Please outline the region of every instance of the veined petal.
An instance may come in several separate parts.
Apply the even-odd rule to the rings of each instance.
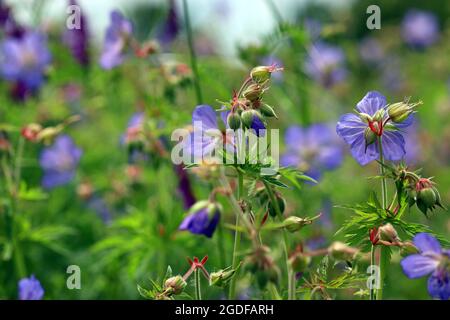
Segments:
[[[443,300],[450,300],[450,277],[448,273],[444,270],[440,270],[438,269],[432,274],[428,280],[427,286],[429,294],[434,298],[437,298]]]
[[[422,277],[429,274],[435,270],[439,264],[438,260],[418,254],[414,254],[406,257],[400,263],[402,267],[403,271],[407,277],[412,278],[417,278]]]
[[[364,97],[357,105],[356,108],[359,112],[365,113],[371,116],[372,116],[380,109],[381,109],[385,107],[387,103],[386,98],[380,93],[376,91],[369,91]]]
[[[393,161],[397,161],[402,159],[406,153],[405,148],[405,142],[403,137],[401,133],[396,131],[384,131],[382,138],[383,154],[386,159]]]
[[[199,105],[194,110],[192,115],[192,119],[194,127],[198,127],[199,124],[201,129],[202,130],[213,129],[217,129],[218,127],[216,118],[216,114],[214,110],[211,106],[207,105]]]
[[[373,143],[366,147],[365,144],[365,140],[364,135],[359,135],[356,139],[351,145],[351,152],[353,157],[357,160],[359,164],[363,166],[375,160],[379,157],[379,154],[378,149],[376,143]]]
[[[430,253],[442,254],[442,249],[440,244],[438,240],[431,235],[427,233],[417,233],[413,239],[413,240],[414,245],[420,250],[421,253],[431,252]]]
[[[341,116],[337,124],[336,129],[337,134],[347,143],[351,145],[360,137],[364,137],[364,131],[367,126],[357,115],[348,113]]]

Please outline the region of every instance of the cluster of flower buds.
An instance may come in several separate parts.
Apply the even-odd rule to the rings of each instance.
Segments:
[[[268,86],[267,86],[273,72],[280,71],[283,69],[274,65],[270,66],[259,66],[252,69],[249,76],[243,84],[238,93],[235,93],[231,102],[231,111],[228,116],[227,121],[228,125],[231,129],[236,130],[242,127],[243,129],[250,128],[257,130],[265,127],[266,118],[277,117],[277,116],[273,108],[261,100],[262,99],[264,92],[268,90]]]
[[[422,104],[422,102],[420,101],[416,103],[409,103],[409,100],[404,100],[406,101],[396,103],[389,105],[387,109],[388,115],[391,120],[396,123],[401,123],[407,119],[410,115],[416,112],[415,110],[418,106]]]
[[[255,249],[253,253],[247,257],[246,266],[251,273],[255,275],[260,288],[264,288],[268,282],[277,282],[279,278],[280,271],[273,259],[270,255],[270,249],[265,246],[260,246]]]
[[[419,178],[415,185],[415,188],[410,190],[410,205],[416,203],[417,207],[421,210],[421,212],[427,215],[428,210],[432,211],[438,206],[444,208],[441,202],[441,197],[438,190],[435,186],[435,183],[428,178]]]

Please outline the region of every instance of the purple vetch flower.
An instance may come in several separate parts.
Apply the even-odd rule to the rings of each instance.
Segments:
[[[19,281],[18,285],[19,299],[22,300],[40,300],[43,298],[44,294],[44,290],[40,282],[36,279],[34,275],[30,275],[32,276],[29,278],[24,278]]]
[[[174,0],[169,0],[169,8],[167,18],[159,29],[156,37],[163,46],[167,46],[174,41],[178,34],[180,30],[178,13],[177,12],[175,2]]]
[[[48,49],[47,44],[46,36],[39,32],[31,31],[26,33],[20,38],[7,37],[1,44],[0,53],[0,68],[2,75],[6,80],[21,83],[28,89],[32,91],[37,90],[41,85],[44,79],[44,73],[51,61],[51,55]]]
[[[42,180],[42,186],[46,189],[51,189],[55,187],[69,183],[74,177],[82,152],[74,143],[70,137],[66,135],[62,135],[57,137],[53,145],[44,149],[40,155],[40,165],[44,171],[44,174]]]
[[[413,47],[422,48],[428,47],[437,41],[439,37],[439,27],[437,19],[435,15],[429,12],[413,9],[407,12],[403,20],[402,25],[402,36],[405,42]]]
[[[117,11],[112,11],[110,18],[110,24],[106,32],[103,48],[100,60],[100,64],[103,69],[111,69],[123,63],[127,47],[130,41],[130,37],[132,36],[133,29],[132,24],[129,20],[125,19],[121,13]]]
[[[428,279],[428,291],[431,297],[446,300],[450,299],[450,250],[443,250],[438,240],[428,233],[418,233],[413,239],[414,245],[419,249],[419,253],[417,254],[410,255],[402,260],[400,264],[406,276],[412,279],[419,278],[427,275],[431,275]]]
[[[386,110],[387,102],[385,97],[377,91],[370,91],[365,96],[357,105],[356,109],[359,114],[354,114],[348,113],[341,116],[337,125],[336,130],[339,136],[350,146],[352,155],[361,165],[365,165],[379,158],[379,150],[377,141],[366,146],[365,131],[369,130],[381,138],[384,156],[387,160],[396,161],[402,160],[405,155],[405,141],[402,134],[398,129],[403,129],[411,125],[413,118],[411,114],[403,123],[393,123],[388,117],[387,112],[383,112],[382,118],[376,120],[373,118],[379,110]]]
[[[327,88],[331,87],[345,79],[347,72],[344,66],[345,56],[343,51],[341,48],[330,45],[323,42],[315,42],[308,51],[308,56],[305,63],[305,71],[309,76],[322,85]]]
[[[331,170],[337,168],[341,163],[343,159],[343,152],[336,135],[334,131],[331,127],[325,124],[315,124],[306,128],[302,128],[298,126],[292,126],[287,129],[285,136],[285,142],[287,146],[287,151],[281,156],[281,165],[297,167],[311,177],[318,180],[324,170]]]
[[[195,204],[191,209],[188,215],[184,219],[180,225],[179,230],[185,231],[189,231],[194,234],[202,234],[210,238],[211,238],[215,230],[220,219],[220,211],[218,206],[214,204],[207,201],[200,201]]]
[[[81,66],[87,66],[89,63],[89,55],[88,50],[89,42],[88,44],[89,33],[86,18],[82,13],[80,19],[80,28],[68,29],[64,32],[63,37],[63,42],[67,45],[71,52],[73,56],[78,62]],[[77,5],[77,2],[74,0],[69,0],[69,5]]]

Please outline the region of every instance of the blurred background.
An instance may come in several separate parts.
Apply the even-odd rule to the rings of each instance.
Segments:
[[[281,129],[282,137],[292,125],[306,128],[318,122],[334,128],[341,114],[350,112],[369,90],[378,90],[392,103],[409,99],[423,102],[414,124],[406,133],[406,163],[413,169],[423,168],[423,176],[433,176],[445,205],[450,204],[450,1],[400,1],[188,0],[198,70],[192,68],[182,1],[77,0],[83,16],[83,29],[68,34],[66,26],[68,0],[2,0],[0,4],[0,33],[2,43],[0,93],[0,149],[5,170],[1,180],[0,239],[0,299],[17,299],[18,280],[34,274],[45,290],[44,299],[139,299],[138,284],[149,289],[149,279],[161,280],[169,264],[177,275],[189,269],[186,257],[209,255],[208,270],[217,270],[231,264],[234,216],[225,198],[219,198],[224,208],[219,225],[212,238],[177,230],[189,207],[197,200],[207,199],[216,182],[213,168],[203,167],[185,171],[171,163],[170,156],[172,130],[190,126],[192,111],[199,102],[219,108],[218,101],[231,100],[233,89],[238,89],[250,69],[254,66],[276,64],[284,67],[284,72],[274,74],[267,99],[280,117],[269,121],[269,127]],[[331,170],[319,167],[319,184],[286,189],[287,215],[312,216],[322,211],[321,220],[291,237],[291,247],[301,245],[311,249],[325,248],[335,240],[344,240],[343,236],[334,234],[353,213],[336,206],[365,202],[371,190],[379,191],[379,182],[367,178],[377,174],[376,162],[362,168],[352,157],[348,147],[335,139],[342,149],[343,161]],[[114,9],[133,24],[131,47],[114,67],[106,67],[100,63],[107,46],[105,36]],[[399,252],[395,252],[387,273],[385,299],[429,299],[425,278],[410,280],[401,272]],[[406,220],[428,225],[432,230],[448,239],[450,228],[449,210],[439,209],[426,217],[414,206],[407,215]],[[237,287],[241,298],[271,298],[266,289],[254,285],[250,272],[242,272]],[[26,56],[4,45],[7,40],[19,39],[36,30],[47,37],[36,44],[31,39]],[[82,273],[81,290],[68,290],[66,267],[73,264],[80,266]],[[366,25],[368,6],[374,4],[381,8],[381,30],[369,30]],[[57,130],[38,141],[22,130],[32,123]],[[264,236],[276,262],[283,265],[280,240],[268,231]],[[331,297],[338,299],[366,299],[366,293],[353,289],[330,290]],[[54,137],[63,133],[75,143],[59,156],[58,149],[52,149]],[[21,168],[16,182],[17,197],[8,196],[8,171]],[[204,298],[225,298],[224,290],[206,286]],[[70,173],[56,182],[45,180],[56,170]],[[297,165],[307,173],[314,167],[313,159]],[[297,283],[300,288],[310,276],[308,272]],[[311,261],[311,270],[316,270],[320,257]],[[196,72],[201,93],[201,102],[195,84]],[[23,148],[23,157],[17,162],[18,148]],[[37,69],[27,69],[27,57]],[[145,131],[134,136],[136,127]],[[282,153],[289,147],[282,142]],[[16,257],[18,247],[23,257]],[[242,249],[249,244],[243,239]]]

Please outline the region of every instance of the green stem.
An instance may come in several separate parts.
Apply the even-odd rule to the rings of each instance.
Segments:
[[[20,135],[18,144],[16,157],[14,167],[14,179],[16,187],[15,191],[18,192],[19,188],[20,188],[21,172],[23,153],[24,149],[24,145],[25,139],[21,136]]]
[[[288,245],[288,240],[286,231],[283,227],[282,231],[283,235],[283,249],[286,263],[286,267],[288,278],[288,300],[295,300],[295,288],[294,275],[291,267],[289,262]],[[267,193],[271,202],[274,206],[277,215],[282,221],[282,213],[280,209],[276,200],[275,195],[271,187],[267,182],[263,180],[264,185]]]
[[[383,209],[387,209],[387,201],[388,197],[387,192],[387,184],[385,176],[384,159],[382,143],[382,138],[378,136],[378,144],[380,156],[379,160],[380,164],[381,185],[382,197],[382,205]],[[385,274],[385,269],[389,263],[388,258],[387,252],[388,248],[384,248],[380,245],[380,256],[379,267],[380,273],[379,271],[380,281],[380,287],[377,291],[376,298],[378,300],[382,300],[383,294],[383,286]]]
[[[236,215],[235,226],[235,234],[233,251],[232,264],[232,268],[235,269],[237,268],[239,262],[238,261],[237,256],[241,239],[241,233],[237,230],[239,226],[240,215]],[[237,169],[238,179],[237,200],[240,201],[243,196],[243,174]],[[229,290],[229,298],[230,300],[235,298],[236,281],[237,275],[235,275],[231,280]]]
[[[196,300],[202,300],[201,294],[200,279],[200,271],[198,268],[194,271],[195,275],[195,296]]]
[[[373,245],[372,244],[371,250],[370,261],[370,265],[373,266],[374,266],[376,262],[375,261],[375,253],[376,247]],[[375,300],[376,298],[376,289],[373,285],[373,283],[372,282],[372,287],[370,289],[370,300]]]
[[[190,22],[189,11],[187,3],[187,0],[183,0],[183,7],[185,26],[187,34],[188,45],[189,49],[191,62],[191,66],[194,77],[194,83],[197,100],[197,104],[201,104],[203,101],[202,93],[200,83],[200,79],[197,66],[197,59],[195,51],[193,39],[191,26]]]

